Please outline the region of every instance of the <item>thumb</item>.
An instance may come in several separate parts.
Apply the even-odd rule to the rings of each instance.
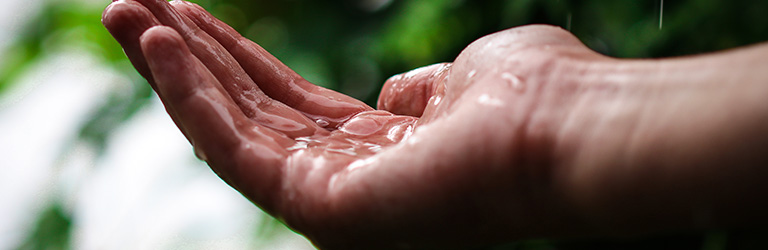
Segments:
[[[436,93],[450,71],[452,63],[439,63],[415,69],[405,73],[393,76],[387,80],[382,88],[377,104],[378,109],[385,110],[398,115],[406,115],[420,117],[422,114],[430,98]]]

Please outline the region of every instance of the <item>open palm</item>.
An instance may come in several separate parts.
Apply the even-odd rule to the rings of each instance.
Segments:
[[[538,99],[555,97],[543,96],[547,74],[541,69],[551,69],[555,54],[567,54],[607,61],[588,50],[567,32],[548,26],[529,26],[495,34],[472,43],[453,63],[432,65],[393,77],[384,86],[376,110],[353,98],[309,83],[260,47],[194,4],[178,1],[171,4],[163,0],[125,0],[111,4],[105,11],[103,23],[121,44],[139,72],[148,79],[159,95],[176,124],[195,147],[196,151],[220,177],[265,210],[308,237],[320,247],[331,249],[389,249],[430,248],[445,249],[506,238],[510,235],[537,235],[552,223],[569,216],[555,212],[562,207],[543,180],[548,174],[551,129],[546,122],[531,125],[533,110]]]

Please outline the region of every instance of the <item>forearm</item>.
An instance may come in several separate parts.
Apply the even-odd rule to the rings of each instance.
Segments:
[[[761,196],[768,187],[768,79],[768,44],[710,55],[675,59],[649,60],[608,61],[589,65],[580,89],[583,93],[580,98],[575,99],[572,113],[560,129],[560,144],[566,153],[559,156],[564,167],[558,173],[572,201],[583,213],[587,220],[595,221],[595,230],[655,231],[668,229],[706,227],[729,225],[744,225],[753,221],[767,221],[761,210],[768,209],[768,203]]]

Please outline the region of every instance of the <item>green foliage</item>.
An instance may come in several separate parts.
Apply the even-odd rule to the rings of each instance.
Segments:
[[[69,245],[70,239],[70,234],[72,227],[72,220],[68,214],[63,209],[60,204],[57,203],[50,206],[42,212],[32,232],[23,244],[17,250],[63,250],[70,249]]]
[[[105,147],[106,141],[111,132],[121,124],[129,119],[142,107],[148,102],[153,95],[149,86],[146,82],[140,82],[136,81],[128,91],[118,90],[113,90],[105,103],[96,109],[80,130],[79,139],[91,143],[100,155]]]
[[[43,59],[46,55],[74,48],[86,49],[101,58],[105,63],[138,79],[118,43],[114,40],[100,23],[101,13],[103,6],[85,4],[84,2],[54,1],[48,1],[43,7],[38,16],[28,23],[23,33],[18,36],[16,41],[8,51],[3,63],[6,67],[0,68],[0,93],[11,85],[28,68]],[[80,138],[94,144],[95,148],[102,149],[106,136],[116,127],[129,118],[150,98],[151,90],[145,81],[137,81],[131,87],[112,90],[111,97],[106,100],[104,105],[99,107],[81,129]]]
[[[23,73],[26,69],[47,54],[74,47],[86,48],[100,56],[107,62],[111,64],[116,64],[120,61],[127,61],[118,45],[111,37],[99,21],[101,16],[101,7],[85,4],[81,2],[48,1],[36,17],[25,26],[22,33],[17,36],[14,42],[6,52],[0,71],[0,92],[9,87],[19,75]]]

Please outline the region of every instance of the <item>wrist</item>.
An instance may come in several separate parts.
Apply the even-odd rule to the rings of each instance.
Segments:
[[[759,46],[715,55],[659,60],[619,60],[611,59],[578,64],[580,74],[573,76],[574,94],[556,134],[554,182],[583,219],[593,223],[591,230],[607,232],[635,232],[708,227],[743,223],[758,214],[744,212],[745,208],[766,207],[765,203],[747,195],[751,191],[764,189],[761,184],[768,175],[764,167],[768,162],[766,158],[768,117],[768,104],[764,95],[767,91],[763,70],[768,64],[764,59],[766,49]]]

